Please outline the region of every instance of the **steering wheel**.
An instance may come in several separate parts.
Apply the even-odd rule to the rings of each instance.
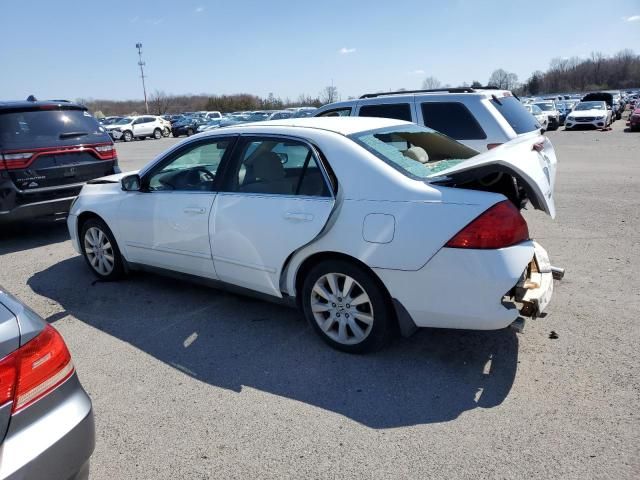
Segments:
[[[203,166],[197,166],[190,169],[186,180],[189,185],[194,187],[201,186],[205,183],[213,183],[215,179],[214,174],[213,174]]]

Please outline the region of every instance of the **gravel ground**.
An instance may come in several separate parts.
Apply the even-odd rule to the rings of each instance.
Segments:
[[[97,283],[71,247],[64,222],[39,221],[0,230],[0,282],[60,329],[69,345],[82,382],[94,401],[98,441],[92,460],[92,479],[247,478],[592,478],[640,478],[640,428],[639,333],[640,291],[632,280],[640,271],[640,134],[625,132],[622,120],[611,131],[549,132],[559,157],[555,222],[538,212],[526,212],[532,235],[547,248],[554,264],[567,268],[567,276],[557,286],[547,317],[529,322],[524,333],[424,330],[409,339],[399,339],[378,355],[350,356],[333,351],[320,342],[294,310],[149,274],[137,274],[120,283]],[[177,140],[166,139],[117,144],[123,170],[137,168]],[[550,331],[557,332],[559,339],[549,339]]]

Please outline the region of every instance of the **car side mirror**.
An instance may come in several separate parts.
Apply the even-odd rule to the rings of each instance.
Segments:
[[[121,186],[123,191],[141,191],[141,177],[137,174],[132,174],[126,176],[121,179]]]
[[[607,109],[610,110],[613,108],[609,105],[607,105]]]

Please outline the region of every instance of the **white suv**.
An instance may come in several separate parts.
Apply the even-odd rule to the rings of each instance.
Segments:
[[[114,140],[121,139],[128,142],[136,138],[153,138],[158,139],[162,138],[166,131],[166,121],[159,117],[148,115],[140,116],[125,117],[119,121],[104,127]]]
[[[364,95],[357,99],[326,105],[318,109],[314,116],[360,116],[393,118],[408,121],[434,129],[480,152],[485,151],[522,135],[539,135],[542,127],[534,117],[511,92],[503,90],[462,88],[448,88],[450,89],[406,91]]]

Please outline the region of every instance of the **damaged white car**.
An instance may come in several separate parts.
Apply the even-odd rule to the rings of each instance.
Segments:
[[[294,119],[230,127],[194,136],[172,147],[137,173],[120,174],[88,182],[73,205],[67,221],[73,245],[99,279],[115,280],[133,269],[167,272],[297,305],[318,334],[331,346],[347,352],[364,352],[382,347],[398,328],[405,336],[420,326],[487,330],[504,328],[526,317],[537,317],[549,303],[553,289],[552,269],[545,250],[532,240],[520,210],[528,203],[554,217],[553,191],[556,168],[556,155],[549,139],[533,133],[481,154],[433,130],[398,120],[358,117]]]

